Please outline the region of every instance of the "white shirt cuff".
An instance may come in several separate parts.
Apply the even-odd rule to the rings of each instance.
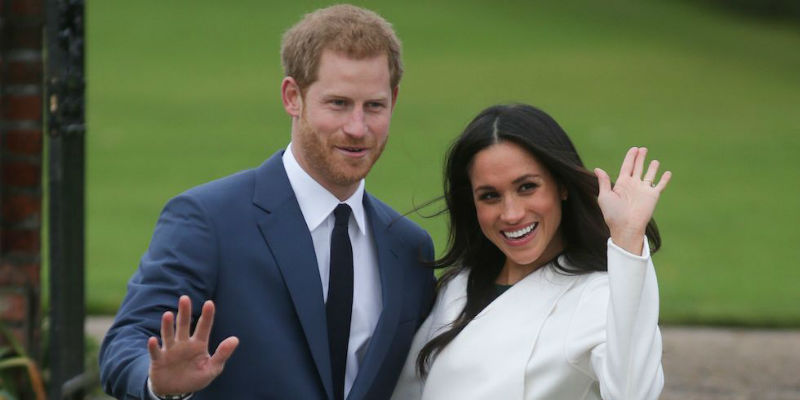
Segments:
[[[150,398],[150,400],[162,400],[153,392],[151,383],[148,375],[147,382],[147,387]],[[185,397],[185,400],[191,399],[190,398],[194,395],[192,394],[188,395],[190,396]]]

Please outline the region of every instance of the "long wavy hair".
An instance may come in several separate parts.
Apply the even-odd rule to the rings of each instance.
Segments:
[[[444,176],[444,197],[449,217],[449,236],[447,250],[443,257],[433,262],[434,268],[451,267],[440,279],[438,287],[442,288],[447,281],[465,270],[469,271],[467,283],[467,297],[465,307],[447,330],[434,337],[421,349],[417,361],[417,370],[421,376],[426,376],[433,358],[459,334],[470,321],[494,299],[494,283],[505,262],[505,255],[482,234],[477,218],[469,173],[475,155],[490,146],[503,142],[511,142],[526,150],[547,168],[561,188],[568,193],[567,199],[562,201],[561,232],[564,245],[563,251],[552,260],[557,271],[566,274],[579,274],[607,270],[607,242],[609,231],[597,201],[599,189],[596,176],[585,167],[568,135],[548,114],[532,106],[520,104],[490,106],[476,116],[451,146],[446,157]],[[655,221],[651,220],[645,230],[653,253],[660,247],[661,241]],[[558,258],[563,255],[566,263],[560,263]]]

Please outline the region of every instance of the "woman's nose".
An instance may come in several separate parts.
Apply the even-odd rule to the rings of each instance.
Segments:
[[[503,222],[510,223],[515,223],[520,221],[524,216],[524,208],[519,200],[513,196],[507,196],[503,202],[503,208],[501,216]]]

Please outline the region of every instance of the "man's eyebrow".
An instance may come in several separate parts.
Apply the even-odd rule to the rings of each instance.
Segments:
[[[326,94],[323,94],[321,97],[326,100],[331,99],[348,99],[348,97],[341,95],[330,93]]]

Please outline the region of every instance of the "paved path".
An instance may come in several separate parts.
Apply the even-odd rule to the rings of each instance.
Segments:
[[[664,342],[663,364],[667,382],[660,400],[800,400],[800,331],[749,330],[687,327],[662,327]],[[87,333],[96,338],[101,338],[111,323],[111,317],[89,317],[86,327]]]
[[[664,354],[662,359],[666,377],[666,385],[661,400],[800,400],[800,331],[781,331],[669,327],[663,329],[664,345]]]

